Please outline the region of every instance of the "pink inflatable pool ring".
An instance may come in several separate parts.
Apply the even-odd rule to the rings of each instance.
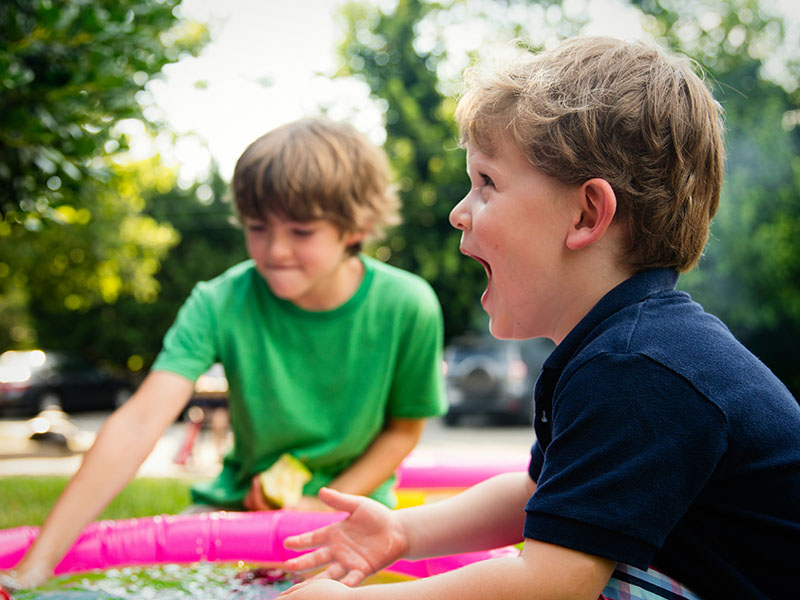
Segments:
[[[486,453],[445,451],[414,450],[403,462],[398,470],[399,488],[429,489],[446,488],[463,489],[499,474],[509,472],[527,472],[530,457],[527,453],[513,454]]]
[[[56,574],[76,572],[128,565],[205,562],[281,562],[299,553],[285,549],[282,543],[286,537],[314,529],[344,518],[346,513],[279,511],[266,512],[222,512],[193,515],[167,515],[145,518],[95,522],[87,527],[55,570]],[[527,470],[528,456],[491,455],[422,451],[414,451],[403,463],[398,471],[399,492],[418,496],[411,502],[424,501],[433,496],[425,491],[444,491],[448,493],[471,486],[500,473]],[[518,555],[518,549],[508,548],[414,561],[398,561],[386,570],[417,578],[438,574],[487,558]],[[0,531],[0,569],[11,569],[17,564],[38,534],[38,527],[20,527]]]
[[[299,553],[283,548],[283,540],[288,536],[314,529],[344,518],[345,513],[308,513],[292,511],[267,512],[223,512],[194,515],[159,516],[146,518],[96,522],[88,526],[55,570],[56,574],[76,572],[122,566],[205,561],[232,562],[281,562]],[[519,550],[508,548],[414,561],[399,560],[386,570],[417,578],[438,574],[487,558],[517,555]],[[38,533],[34,526],[0,530],[0,569],[11,569],[17,564]]]

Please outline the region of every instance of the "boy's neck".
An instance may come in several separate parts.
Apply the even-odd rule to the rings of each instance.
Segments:
[[[554,327],[554,335],[551,339],[558,345],[569,333],[608,292],[634,275],[636,271],[622,262],[616,249],[621,247],[618,243],[611,246],[601,246],[576,255],[570,270],[572,274],[564,279],[574,283],[564,291],[570,299],[563,305],[567,307]]]
[[[359,255],[346,255],[339,266],[326,281],[320,283],[324,286],[317,290],[317,294],[310,294],[293,302],[299,308],[309,311],[329,311],[335,309],[344,304],[353,297],[358,290],[363,280],[365,273],[365,267]]]

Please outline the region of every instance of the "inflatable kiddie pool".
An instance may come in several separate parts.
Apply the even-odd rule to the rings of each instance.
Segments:
[[[221,512],[196,515],[165,515],[145,518],[95,522],[88,526],[56,568],[54,573],[61,574],[134,565],[149,565],[171,563],[192,563],[197,561],[270,563],[281,562],[299,554],[282,546],[286,537],[314,529],[344,518],[346,513],[316,513],[279,510],[270,512]],[[517,554],[518,550],[510,547],[484,552],[469,553],[416,561],[397,560],[387,571],[416,578],[438,574],[487,558]],[[0,530],[0,569],[11,569],[17,564],[38,533],[34,526]]]
[[[415,450],[403,461],[397,472],[398,480],[397,496],[400,508],[434,501],[452,495],[493,476],[508,472],[527,472],[530,456],[525,453],[514,454],[506,453],[486,453],[449,451]]]
[[[318,528],[344,518],[346,513],[279,511],[267,512],[219,512],[194,515],[164,515],[146,518],[99,521],[89,525],[55,569],[57,575],[126,566],[175,563],[186,564],[200,561],[269,563],[282,562],[300,553],[283,547],[286,537]],[[469,456],[444,453],[414,452],[405,460],[398,473],[400,502],[406,493],[406,506],[434,499],[432,495],[448,495],[500,473],[527,469],[527,461],[522,459]],[[385,570],[408,577],[419,578],[442,573],[478,561],[496,557],[518,555],[518,548],[509,547],[415,561],[399,560]],[[19,527],[0,531],[0,569],[11,569],[17,564],[38,534],[38,527]]]

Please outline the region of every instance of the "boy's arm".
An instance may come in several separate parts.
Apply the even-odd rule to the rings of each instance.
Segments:
[[[33,587],[44,582],[87,524],[98,516],[102,510],[134,476],[137,470],[168,426],[175,421],[192,394],[193,383],[184,377],[167,372],[151,372],[130,400],[109,416],[103,425],[94,443],[83,459],[81,467],[69,482],[49,514],[37,538],[16,569],[19,584],[24,587]]]
[[[613,561],[527,538],[519,557],[493,559],[479,562],[436,576],[396,584],[374,585],[352,588],[331,580],[310,580],[294,587],[280,596],[289,600],[310,600],[314,599],[337,600],[487,600],[498,598],[509,600],[596,600],[609,580],[615,566]]]
[[[315,551],[287,561],[285,566],[291,570],[305,570],[328,565],[320,577],[331,577],[352,585],[401,557],[417,558],[501,547],[521,541],[525,515],[524,506],[536,486],[526,473],[507,473],[480,483],[454,497],[435,503],[394,511],[370,499],[343,494],[325,488],[319,496],[334,509],[352,513],[345,520],[314,531],[287,538],[285,546],[298,549],[317,547]]]
[[[345,493],[363,495],[369,494],[392,475],[402,461],[417,444],[423,431],[425,420],[390,417],[381,433],[373,441],[364,453],[348,468],[331,481],[327,486]]]
[[[367,499],[357,499],[326,490],[322,495],[338,509],[352,511],[348,519],[319,530],[287,539],[287,546],[296,548],[327,544],[318,550],[287,561],[286,568],[303,569],[320,565],[319,558],[331,563],[323,576],[339,575],[341,580],[351,585],[357,582],[347,568],[375,571],[388,565],[399,557],[416,558],[497,547],[520,541],[525,517],[524,505],[536,487],[526,473],[509,473],[487,480],[452,498],[435,503],[393,512]],[[596,600],[613,571],[614,562],[528,538],[519,557],[488,560],[437,576],[405,583],[351,588],[330,579],[312,579],[296,586],[283,596],[293,600],[323,598],[327,600],[363,598],[424,600],[429,599],[558,599],[562,598]],[[397,547],[393,555],[385,555],[384,548]]]

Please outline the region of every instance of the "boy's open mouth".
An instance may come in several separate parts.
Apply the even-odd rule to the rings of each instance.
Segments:
[[[487,276],[487,287],[482,297],[482,302],[485,301],[486,296],[490,290],[492,279],[492,271],[491,267],[487,261],[462,249],[462,253],[466,256],[473,259],[478,262],[483,266]]]

